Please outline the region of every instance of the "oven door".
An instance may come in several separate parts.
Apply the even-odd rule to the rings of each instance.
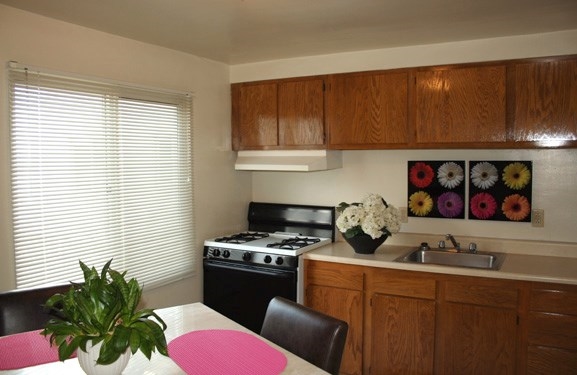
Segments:
[[[204,304],[255,332],[260,333],[266,310],[271,299],[276,296],[281,296],[296,302],[297,294],[297,269],[282,269],[226,262],[206,258],[203,263],[204,275]]]

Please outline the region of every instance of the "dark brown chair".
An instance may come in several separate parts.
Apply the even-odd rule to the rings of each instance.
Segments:
[[[262,336],[298,356],[328,372],[335,375],[339,373],[340,366],[348,329],[347,323],[294,302],[280,297],[275,297],[270,302],[267,309],[261,332]]]
[[[50,312],[43,307],[49,297],[57,293],[63,293],[69,290],[71,284],[53,286],[39,288],[14,290],[8,292],[0,293],[0,336],[35,330],[42,329],[51,317]]]

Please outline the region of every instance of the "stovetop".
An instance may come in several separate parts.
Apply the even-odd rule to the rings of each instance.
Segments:
[[[296,268],[301,259],[299,255],[334,241],[335,231],[335,208],[331,206],[320,206],[255,202],[250,202],[247,216],[248,226],[248,231],[212,238],[204,242],[204,254],[205,262],[224,262],[228,264],[251,265],[263,265],[269,267]]]
[[[203,245],[221,249],[249,251],[273,254],[296,256],[308,251],[332,242],[330,238],[326,238],[309,236],[305,236],[295,233],[287,233],[277,232],[273,233],[254,231],[247,231],[223,236],[216,237],[205,241]]]

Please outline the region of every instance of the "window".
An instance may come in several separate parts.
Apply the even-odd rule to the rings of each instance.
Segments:
[[[157,91],[42,72],[12,63],[9,72],[9,98],[10,102],[12,201],[16,286],[22,288],[82,279],[78,260],[98,269],[113,257],[112,268],[120,271],[127,270],[130,277],[135,277],[146,287],[154,287],[191,275],[194,269],[195,253],[193,244],[191,131],[192,105],[190,95]]]

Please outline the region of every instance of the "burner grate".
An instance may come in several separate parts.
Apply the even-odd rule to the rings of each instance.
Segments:
[[[296,250],[315,243],[320,242],[320,238],[308,237],[292,237],[294,238],[285,239],[281,241],[268,244],[266,246],[270,248]]]
[[[227,243],[241,244],[252,241],[268,237],[270,233],[260,232],[242,232],[230,236],[226,236],[217,238],[213,241]]]

